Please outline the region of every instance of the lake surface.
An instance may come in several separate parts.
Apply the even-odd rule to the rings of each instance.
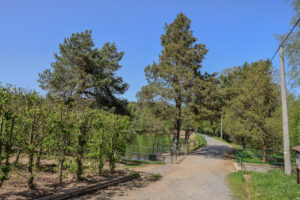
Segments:
[[[167,151],[167,149],[172,143],[172,135],[170,134],[137,134],[136,138],[135,139],[132,144],[128,145],[126,148],[126,154],[125,158],[133,160],[149,160],[149,156],[156,153],[160,150],[164,150],[166,149],[157,149],[157,147],[162,148],[166,148]]]
[[[128,145],[126,148],[126,153],[125,157],[126,159],[137,160],[151,160],[151,156],[164,153],[165,154],[170,154],[170,149],[172,145],[172,134],[137,134],[136,138],[135,139],[132,144]]]

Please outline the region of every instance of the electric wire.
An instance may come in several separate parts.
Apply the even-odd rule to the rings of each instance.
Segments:
[[[296,22],[293,27],[285,38],[282,42],[278,47],[271,59],[271,62],[277,53],[280,47],[283,46],[283,45],[293,31],[300,21],[300,17]]]

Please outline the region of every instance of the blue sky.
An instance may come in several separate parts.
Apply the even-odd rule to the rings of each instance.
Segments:
[[[146,82],[144,74],[144,68],[158,58],[161,49],[160,38],[165,23],[171,23],[179,12],[186,14],[192,21],[192,29],[199,42],[206,44],[209,51],[203,63],[203,71],[214,72],[219,72],[229,67],[241,65],[245,62],[250,62],[271,57],[279,44],[274,37],[275,33],[281,34],[287,32],[290,27],[290,22],[293,12],[289,1],[283,0],[188,0],[181,1],[173,0],[113,0],[109,1],[91,0],[80,1],[72,0],[30,1],[0,0],[0,83],[11,83],[21,87],[35,89],[43,93],[38,86],[38,74],[50,67],[50,63],[54,61],[53,53],[58,51],[58,44],[72,33],[92,29],[95,45],[101,47],[106,41],[115,42],[120,51],[126,51],[121,63],[123,67],[118,73],[129,84],[130,88],[123,97],[135,101],[135,95]],[[279,69],[279,59],[277,55],[274,60],[274,65]]]

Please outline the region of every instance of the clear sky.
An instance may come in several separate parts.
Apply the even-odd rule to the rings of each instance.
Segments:
[[[289,1],[285,0],[158,0],[112,0],[108,1],[94,0],[35,0],[8,0],[0,0],[0,83],[11,83],[21,87],[35,89],[43,93],[38,86],[38,74],[50,67],[50,63],[54,61],[53,53],[58,51],[58,44],[62,42],[65,37],[69,37],[71,33],[92,29],[94,41],[97,47],[101,47],[107,41],[116,43],[119,50],[126,51],[121,63],[123,67],[118,73],[129,85],[129,89],[123,97],[132,101],[136,99],[135,95],[146,82],[144,74],[144,68],[158,58],[161,49],[160,38],[165,23],[171,23],[179,12],[186,14],[192,21],[192,29],[199,42],[206,44],[209,51],[203,63],[203,71],[214,72],[219,72],[228,67],[242,65],[245,61],[250,62],[271,57],[279,44],[274,37],[275,33],[281,34],[287,32],[290,27],[290,21],[293,11]],[[279,69],[279,59],[277,55],[274,60],[274,65]]]

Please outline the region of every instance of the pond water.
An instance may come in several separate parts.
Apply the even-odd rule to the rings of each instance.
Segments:
[[[126,153],[125,157],[126,159],[137,160],[151,160],[151,156],[152,156],[159,153],[170,154],[170,149],[172,145],[172,135],[170,134],[138,134],[132,144],[128,145],[126,148]]]

